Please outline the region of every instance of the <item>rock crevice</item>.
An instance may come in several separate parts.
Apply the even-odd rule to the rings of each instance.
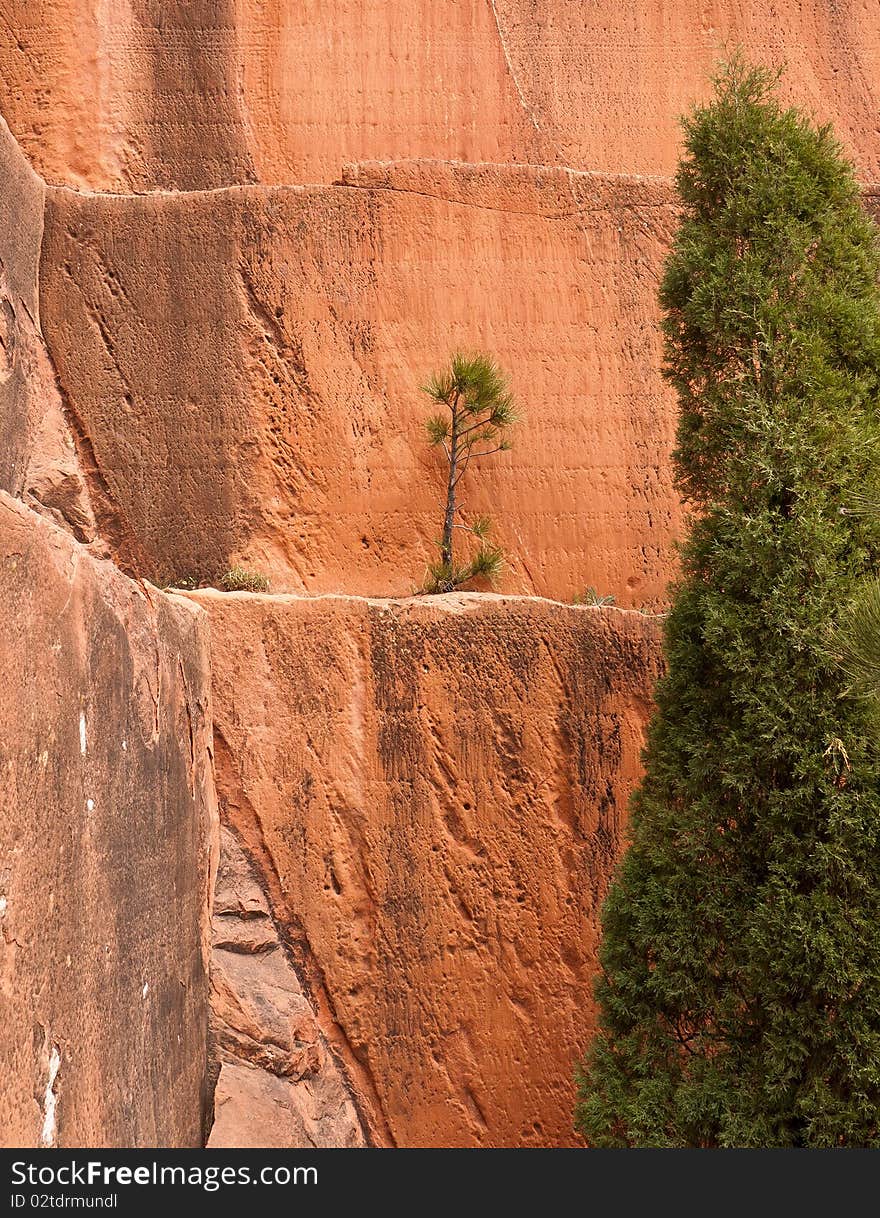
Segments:
[[[211,971],[214,1097],[214,1115],[208,1147],[362,1146],[369,1143],[355,1102],[331,1054],[290,960],[253,867],[229,827],[221,832],[221,855],[214,901],[212,967]]]

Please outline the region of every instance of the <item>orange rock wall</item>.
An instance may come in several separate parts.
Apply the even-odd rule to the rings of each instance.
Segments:
[[[210,894],[217,827],[212,768],[207,622],[193,604],[134,584],[50,522],[0,493],[0,666],[4,681],[0,699],[0,1026],[0,1143],[5,1146],[201,1146],[208,1107],[206,1072]]]
[[[44,184],[32,171],[4,124],[0,121],[0,179],[3,183],[4,231],[0,232],[0,430],[0,488],[17,495],[23,491],[33,435],[45,408],[34,349],[37,345],[35,334],[38,323],[38,268],[44,209]]]
[[[675,163],[679,114],[706,91],[706,75],[725,47],[740,44],[756,59],[789,62],[787,92],[836,126],[868,179],[880,176],[876,116],[880,102],[880,34],[873,0],[691,0],[567,3],[562,0],[464,0],[443,4],[418,0],[181,0],[3,0],[0,24],[0,108],[36,167],[51,181],[106,190],[186,189],[257,180],[270,183],[334,181],[346,161],[424,157],[456,160],[556,164],[605,172],[670,173]]]
[[[511,563],[504,589],[570,599],[590,585],[628,605],[656,604],[669,576],[669,543],[680,521],[667,464],[673,424],[670,398],[660,378],[655,296],[660,263],[675,221],[668,186],[550,170],[417,163],[352,167],[343,185],[116,198],[49,190],[41,271],[41,304],[49,345],[65,396],[84,426],[125,528],[121,554],[157,581],[218,574],[238,560],[269,573],[277,590],[402,595],[421,584],[440,526],[443,470],[422,429],[430,404],[417,387],[455,346],[491,349],[508,371],[526,419],[516,432],[514,452],[490,459],[462,485],[470,512],[492,511]]]
[[[402,601],[199,595],[212,620],[219,781],[229,828],[214,911],[211,1059],[206,1059],[206,892],[214,850],[206,643],[199,615],[118,572],[164,581],[215,576],[237,562],[268,573],[277,591],[403,596],[420,583],[438,529],[442,471],[423,441],[420,381],[456,347],[489,349],[508,371],[525,417],[510,452],[466,485],[467,509],[493,512],[510,561],[504,591],[570,599],[590,585],[628,607],[662,603],[681,517],[668,470],[674,406],[660,379],[655,287],[675,221],[670,182],[682,110],[707,91],[707,72],[726,44],[789,67],[783,90],[837,128],[865,180],[879,179],[880,30],[873,0],[539,3],[535,0],[384,0],[0,0],[0,114],[0,250],[0,491],[0,556],[10,675],[0,706],[7,771],[0,878],[0,988],[11,1014],[0,1034],[0,1122],[10,1143],[71,1145],[197,1143],[213,1096],[212,1145],[565,1145],[571,1141],[572,1065],[591,1035],[598,906],[618,851],[658,657],[656,623],[636,615],[511,597]]]
[[[591,1034],[598,909],[621,844],[627,797],[639,771],[639,751],[659,656],[656,624],[647,617],[617,610],[579,609],[528,599],[465,595],[397,602],[331,597],[311,599],[194,593],[211,618],[217,769],[223,816],[260,867],[274,914],[289,942],[326,1033],[357,1094],[376,1142],[404,1146],[539,1146],[572,1144],[573,1069]]]
[[[214,897],[211,974],[211,1061],[208,1075],[213,1086],[213,1115],[208,1142],[209,1148],[363,1147],[367,1142],[356,1102],[316,1020],[260,882],[258,866],[247,857],[231,829],[224,827],[220,834],[221,852]]]
[[[0,119],[0,512],[0,664],[5,678],[0,700],[0,1051],[0,1143],[9,1146],[96,1146],[201,1145],[210,1108],[207,1080],[208,923],[217,825],[213,780],[207,632],[204,616],[190,604],[134,584],[103,558],[115,537],[91,448],[60,393],[41,327],[38,280],[46,192]]]
[[[3,0],[0,15],[0,108],[32,164],[47,180],[102,189],[187,188],[254,179],[251,156],[244,145],[245,122],[234,56],[234,0],[73,0]]]

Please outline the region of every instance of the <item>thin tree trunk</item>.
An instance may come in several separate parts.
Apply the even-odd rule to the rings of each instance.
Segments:
[[[455,486],[458,461],[458,394],[456,394],[452,404],[452,421],[450,442],[449,465],[446,505],[441,543],[441,561],[451,572],[453,557],[453,533],[455,513]]]

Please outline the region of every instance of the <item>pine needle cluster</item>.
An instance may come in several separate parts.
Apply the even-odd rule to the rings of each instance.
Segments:
[[[442,533],[438,542],[439,558],[429,565],[424,591],[431,593],[450,592],[479,577],[495,583],[504,566],[504,551],[491,541],[492,521],[488,516],[480,516],[468,523],[463,522],[457,489],[471,462],[510,449],[509,429],[517,420],[513,399],[505,378],[495,362],[486,356],[455,353],[447,369],[432,376],[422,389],[441,410],[428,418],[425,425],[430,444],[444,452],[447,474]],[[476,549],[463,561],[456,560],[454,538],[459,530],[476,544]]]

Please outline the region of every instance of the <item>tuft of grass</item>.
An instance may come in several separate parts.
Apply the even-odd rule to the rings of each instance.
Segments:
[[[582,596],[575,596],[573,603],[576,605],[585,605],[595,607],[599,607],[615,604],[615,596],[612,594],[601,596],[593,586],[587,588]]]
[[[837,626],[832,630],[832,654],[852,682],[852,693],[880,701],[880,579],[871,579],[864,583],[851,603],[844,608]]]
[[[269,592],[270,587],[269,580],[262,573],[250,571],[238,565],[224,572],[219,581],[219,586],[225,591]]]
[[[499,577],[505,565],[504,551],[499,547],[489,544],[482,544],[468,565],[469,569],[468,579],[484,578],[494,585]]]

